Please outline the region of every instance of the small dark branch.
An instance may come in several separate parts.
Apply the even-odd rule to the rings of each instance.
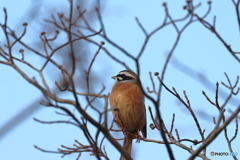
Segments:
[[[172,134],[172,131],[174,127],[175,116],[174,112],[173,114],[172,121],[170,130],[170,134]]]
[[[235,95],[237,95],[239,93],[240,87],[238,87],[236,92],[234,92],[234,90],[237,86],[239,81],[239,77],[238,75],[235,83],[233,86],[227,74],[225,73],[224,73],[227,79],[228,83],[228,85],[226,85],[223,81],[222,84],[223,85],[230,90],[231,90],[231,93]]]
[[[223,86],[224,86],[230,90],[232,89],[232,88],[223,82],[221,82]]]
[[[68,29],[64,21],[65,17],[64,19],[64,14],[62,13],[57,13],[58,15],[58,17],[62,25],[62,29],[66,32],[68,31]],[[70,4],[73,3],[69,1]],[[71,12],[72,10],[69,11]],[[70,5],[70,6],[71,6],[72,5]],[[70,24],[70,23],[69,22],[69,24]],[[70,14],[71,14],[71,13],[70,13]]]
[[[43,49],[47,57],[48,56],[49,56],[48,49],[49,47],[51,51],[52,49],[52,48],[48,41],[46,39],[46,35],[45,37],[46,32],[41,32],[40,34],[40,38],[43,43]]]
[[[108,128],[108,111],[109,113],[110,109],[108,109],[108,99],[109,95],[104,98],[105,104],[104,102],[105,106],[104,104],[104,110],[102,114],[104,115],[104,122],[103,126],[107,128]],[[103,87],[105,87],[104,84]]]
[[[157,94],[157,92],[153,90],[150,90],[148,86],[147,88],[146,88],[148,93],[152,93]]]
[[[214,16],[213,24],[213,28],[215,28],[216,20],[216,16]]]
[[[203,135],[203,137],[206,130],[205,129],[202,131]]]
[[[108,157],[107,153],[105,149],[105,146],[103,146],[103,150],[106,157],[105,158],[106,160],[110,160]]]
[[[53,49],[48,40],[47,39],[46,35],[45,34],[41,34],[40,38],[42,41],[44,46],[44,50],[47,56],[49,55],[48,51],[48,47],[52,52]]]
[[[22,33],[19,38],[16,38],[14,42],[11,44],[10,48],[12,48],[16,43],[20,41],[25,34],[26,34],[27,28],[26,26],[29,24],[26,23],[21,24],[23,25],[24,29]],[[12,30],[11,34],[16,36],[17,37],[15,34],[14,30],[13,32]]]
[[[183,100],[174,87],[172,87],[172,88],[174,92],[173,96],[174,95],[187,109],[190,108],[191,110],[191,107]]]
[[[7,61],[7,62],[6,62],[2,61],[0,62],[4,64],[8,62],[8,59],[7,56],[8,58],[8,53],[5,52],[1,46],[0,47],[0,54],[5,60],[6,61]],[[8,64],[10,64],[9,62]],[[6,56],[5,57],[5,55],[6,55]]]
[[[188,105],[187,104],[188,108],[191,108],[191,105],[185,90],[183,90],[184,95]]]
[[[211,6],[211,1],[209,1],[207,2],[208,6],[208,9],[205,14],[205,15],[202,16],[202,19],[204,19],[208,16],[211,11],[212,7]],[[194,20],[194,21],[198,21],[196,20],[198,19]],[[200,3],[199,2],[199,4],[200,4]],[[196,7],[195,6],[195,8],[196,8]]]
[[[193,1],[191,0],[187,0],[186,2],[188,7],[188,11],[191,13],[195,12],[194,11]]]
[[[219,112],[219,114],[217,122],[215,126],[215,129],[214,130],[218,128],[219,128],[221,122],[224,117],[224,115],[225,109],[220,109]]]
[[[157,77],[162,86],[164,86],[165,89],[169,92],[175,96],[177,95],[166,86],[158,75],[157,76]]]
[[[148,36],[148,34],[146,30],[141,23],[137,17],[135,19],[138,25],[143,32],[146,37]]]
[[[152,84],[152,88],[154,89],[150,90],[149,87],[147,87],[147,91],[150,93],[155,93],[155,95],[159,95],[158,94],[156,91],[156,89],[155,84],[153,80],[152,74],[153,73],[149,72],[150,79]]]
[[[4,24],[2,25],[1,26],[3,30],[5,37],[7,41],[7,45],[9,56],[9,61],[10,63],[14,63],[12,59],[12,49],[10,41],[8,34],[8,30],[7,32],[8,26],[8,18],[7,9],[5,8],[3,8],[4,13],[5,17],[4,20]]]
[[[71,124],[77,127],[79,127],[79,125],[75,123],[68,121],[61,121],[63,120],[55,121],[43,121],[36,118],[33,118],[34,120],[40,123],[47,124],[53,124],[60,123],[58,124],[62,123]]]
[[[224,74],[226,77],[230,87],[232,88],[232,84],[229,77],[228,76],[226,72]]]
[[[162,128],[158,127],[158,125],[156,123],[155,119],[154,119],[152,111],[150,106],[149,105],[148,109],[150,113],[150,115],[154,125],[154,128],[153,126],[151,127],[152,129],[157,128],[160,132],[161,130],[160,129]]]
[[[231,91],[230,92],[228,96],[225,100],[221,107],[222,108],[224,108],[228,103],[232,96],[233,95],[234,95],[238,94],[239,90],[239,87],[235,93],[234,90],[237,86],[239,80],[239,76],[237,76],[237,79],[234,85],[232,87],[232,84],[227,74],[225,73],[224,73],[227,79],[229,84],[227,85],[223,82],[220,83]]]
[[[100,11],[101,13],[100,8],[101,10],[100,6],[101,8],[100,4],[100,0],[97,1],[98,8],[94,9],[96,10],[100,25],[103,31],[103,36],[107,36],[106,30],[103,22],[102,17]]]
[[[216,120],[214,116],[213,118],[213,122],[216,126]]]
[[[232,0],[233,4],[235,8],[236,15],[238,23],[239,31],[240,33],[240,20],[239,7],[240,1],[238,0],[237,1],[236,3],[235,0]]]
[[[239,80],[239,76],[237,76],[237,79],[233,87],[233,90],[235,87],[237,89],[235,93],[234,90],[231,92],[235,95],[237,95],[239,93],[240,89],[240,87],[237,88],[237,87]]]
[[[59,31],[57,30],[56,29],[55,34],[52,38],[48,38],[45,36],[44,36],[46,41],[52,41],[56,40],[59,34]]]
[[[105,139],[105,137],[103,137],[100,143],[99,148],[104,150],[103,151],[103,152],[106,156],[107,158],[107,153],[105,149],[105,145],[104,147],[103,143]]]
[[[180,137],[178,131],[178,129],[175,129],[176,134],[178,142],[180,141]]]
[[[174,94],[178,99],[180,96],[174,87],[172,87],[172,89],[174,93]]]
[[[76,159],[77,160],[79,160],[80,156],[81,158],[81,153],[79,153]]]
[[[34,146],[35,148],[43,152],[51,153],[62,154],[63,154],[63,153],[56,151],[51,151],[43,149],[35,145]]]
[[[205,97],[207,100],[208,101],[213,105],[216,106],[216,104],[212,101],[210,99],[203,90],[202,93]]]
[[[45,88],[48,92],[51,92],[49,87],[47,83],[43,74],[44,73],[40,71],[38,72],[43,84]]]
[[[220,107],[218,101],[218,93],[219,83],[217,81],[216,85],[216,89],[215,98],[215,103],[218,110],[220,110]],[[222,107],[221,109],[223,109]]]
[[[222,105],[221,106],[222,109],[225,108],[225,107],[228,103],[232,96],[232,95],[231,91],[229,94]]]
[[[230,139],[230,143],[235,139],[238,133],[238,118],[237,117],[235,118],[236,126],[235,133],[233,137]]]
[[[169,133],[167,129],[163,120],[160,121],[162,121],[163,131],[163,132],[168,134]],[[160,124],[161,124],[161,123],[160,122]]]
[[[172,18],[168,11],[168,8],[166,4],[165,8],[165,12],[167,17],[170,21],[170,22],[173,26],[178,34],[180,33],[179,29],[176,24],[174,20]]]
[[[194,140],[186,139],[182,139],[178,141],[181,142],[186,141],[191,142],[195,145],[200,144],[198,143],[202,143],[202,141]]]
[[[63,113],[56,111],[54,112],[57,114],[63,116],[70,116],[65,113]]]
[[[149,74],[152,85],[154,92],[156,90],[154,80],[153,82],[152,73],[150,71]]]
[[[240,30],[240,18],[239,9],[240,1],[238,0],[236,6],[237,20],[238,20],[239,32]]]
[[[227,129],[227,127],[225,127],[224,130],[224,135],[228,145],[229,152],[233,153],[231,142],[229,139]],[[223,112],[219,112],[223,114],[219,116],[222,116],[223,124],[225,121],[225,117],[224,112]],[[233,157],[235,160],[237,160],[236,156],[234,154]],[[225,112],[225,109],[221,108],[221,110],[219,111],[224,110]]]
[[[152,139],[141,138],[141,140],[145,141],[146,142],[151,142],[161,144],[165,144],[165,142],[164,141],[160,141]],[[170,144],[175,144],[175,142],[167,142]]]

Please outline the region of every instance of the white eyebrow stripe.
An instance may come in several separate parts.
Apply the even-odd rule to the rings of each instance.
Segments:
[[[118,74],[123,74],[129,77],[135,78],[136,77],[128,72],[124,71],[125,72],[121,72]]]

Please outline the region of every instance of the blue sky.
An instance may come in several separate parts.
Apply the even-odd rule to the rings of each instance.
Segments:
[[[173,65],[169,65],[165,78],[165,83],[169,88],[174,87],[182,95],[182,91],[185,90],[191,102],[194,111],[201,111],[215,117],[219,114],[214,107],[210,105],[202,94],[202,89],[206,92],[210,98],[215,99],[214,90],[207,88],[199,82],[198,73],[204,74],[213,84],[223,81],[227,83],[224,72],[228,74],[231,80],[235,81],[237,75],[239,75],[239,64],[230,54],[216,37],[199,23],[197,21],[186,29],[173,55],[182,63],[197,72],[193,75],[194,79],[181,72]],[[78,128],[66,124],[48,125],[40,124],[34,121],[33,117],[44,120],[54,120],[62,118],[55,114],[55,109],[44,108],[39,110],[23,122],[2,139],[0,139],[0,159],[7,159],[11,160],[15,159],[26,160],[30,159],[39,160],[55,160],[62,159],[60,154],[54,154],[44,153],[38,150],[34,149],[33,145],[37,145],[45,149],[54,150],[63,144],[70,147],[76,139],[84,141]],[[115,1],[107,1],[105,8],[102,14],[108,35],[113,40],[134,55],[137,55],[144,40],[144,36],[134,19],[138,17],[141,22],[148,32],[154,29],[163,21],[164,15],[164,10],[161,4],[163,1],[156,0],[140,2],[136,0],[130,1],[117,0]],[[0,82],[1,86],[0,101],[0,128],[10,119],[30,104],[41,99],[41,93],[34,87],[28,83],[15,71],[9,67],[4,65],[0,65],[0,71],[1,75]],[[167,54],[170,50],[176,37],[176,32],[172,26],[168,26],[152,37],[141,59],[141,79],[144,87],[151,87],[151,83],[148,75],[149,71],[155,72],[156,71],[161,72]],[[196,126],[189,112],[167,91],[163,90],[161,106],[161,112],[164,120],[167,127],[170,128],[172,114],[176,113],[175,126],[178,129],[181,138],[200,139]],[[231,1],[214,1],[212,5],[212,10],[207,19],[212,22],[213,16],[217,16],[216,26],[217,30],[228,43],[232,46],[233,50],[239,51],[239,32],[233,5]],[[100,52],[92,69],[104,74],[103,80],[99,80],[99,86],[103,82],[106,86],[105,94],[110,92],[113,81],[110,77],[117,74],[123,67],[115,63],[108,58],[104,52]],[[9,15],[9,25],[14,29],[18,28],[25,20],[31,1],[25,0],[24,2],[11,0],[8,1],[0,0],[0,9],[7,8]],[[136,160],[151,159],[168,158],[164,145],[142,142],[134,145],[133,153]],[[186,3],[183,1],[168,0],[169,11],[174,19],[183,16],[185,12],[181,7]],[[224,138],[223,133],[208,147],[207,156],[211,151],[222,152],[228,152],[227,144]],[[68,2],[64,0],[58,1],[45,1],[42,2],[45,7],[55,6],[57,11],[62,9]],[[206,129],[206,133],[209,133],[214,126],[211,119],[203,118],[198,115],[202,128]],[[189,157],[189,153],[181,148],[172,145],[176,159],[185,159]],[[111,46],[107,44],[105,46],[112,52],[125,61],[134,70],[134,63]],[[116,159],[120,154],[106,142],[106,148],[111,159]],[[156,130],[152,130],[148,128],[148,139],[162,139]],[[202,1],[202,5],[197,11],[201,16],[207,9],[206,1]],[[229,125],[229,135],[233,135],[235,130],[235,125],[233,123]],[[236,152],[240,153],[236,142],[240,142],[238,137],[232,144]],[[83,153],[83,159],[96,159],[87,153]],[[240,104],[233,103],[226,106],[233,109]],[[65,156],[64,160],[74,159],[76,155]],[[33,59],[33,63],[37,65],[40,61],[32,56],[29,57]],[[4,12],[0,11],[0,22],[3,23]],[[53,13],[42,13],[42,17],[36,17],[42,19]],[[230,92],[221,85],[220,88],[226,93]],[[226,157],[208,157],[214,159],[226,159]],[[146,100],[146,106],[153,106],[150,102]],[[148,115],[148,124],[151,122],[149,112]],[[30,75],[34,76],[34,72],[29,72]],[[4,41],[0,32],[1,37],[0,42]],[[96,51],[93,47],[92,54]],[[220,99],[221,104],[225,99]],[[186,145],[192,145],[189,143],[183,143]],[[97,30],[100,25],[96,25]],[[195,1],[196,4],[201,1]],[[39,26],[33,26],[37,29]],[[98,37],[96,40],[102,40]],[[30,34],[34,34],[33,30]],[[109,63],[101,63],[105,61]],[[35,4],[36,9],[38,4]]]

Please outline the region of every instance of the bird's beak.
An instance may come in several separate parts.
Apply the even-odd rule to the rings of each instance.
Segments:
[[[115,80],[117,77],[118,76],[112,76],[114,77],[110,77]]]

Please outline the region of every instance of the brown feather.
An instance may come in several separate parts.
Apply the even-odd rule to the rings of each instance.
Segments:
[[[134,83],[127,82],[123,83],[117,83],[113,86],[110,97],[110,105],[114,116],[114,120],[118,126],[119,128],[123,129],[131,134],[139,134],[139,131],[141,131],[144,138],[145,136],[145,139],[147,134],[146,131],[146,111],[144,103],[144,94],[143,94],[141,89],[138,84]],[[131,154],[132,142],[133,136],[129,135],[130,134],[125,134],[124,144],[123,146],[126,151]]]

